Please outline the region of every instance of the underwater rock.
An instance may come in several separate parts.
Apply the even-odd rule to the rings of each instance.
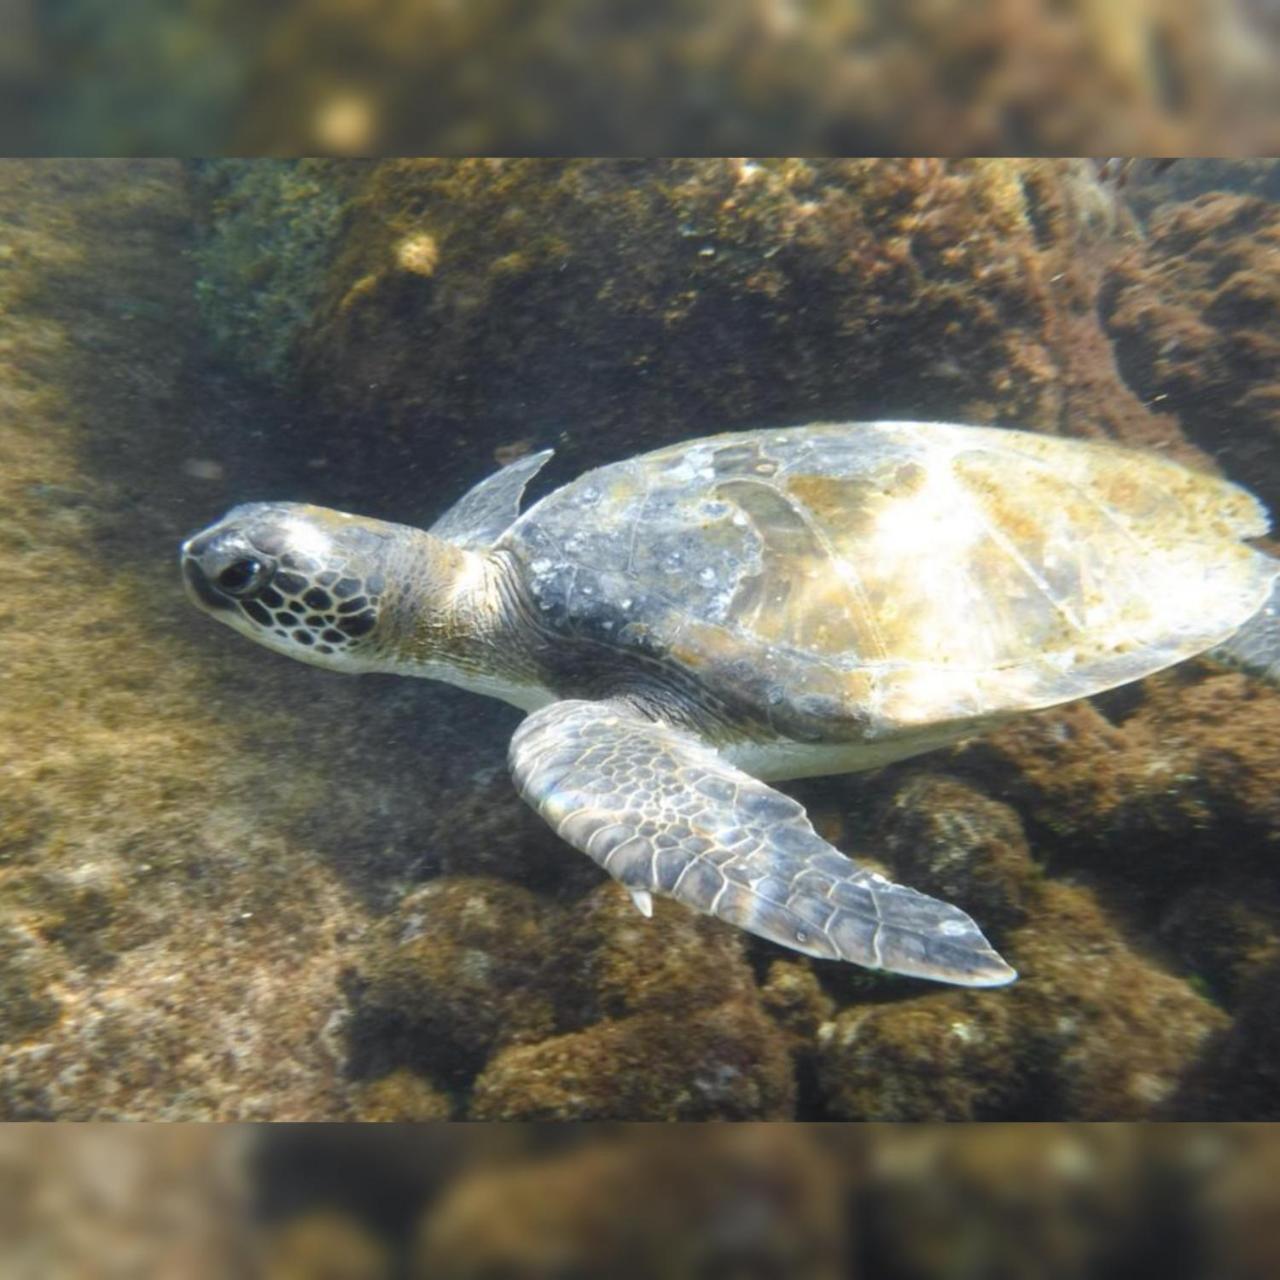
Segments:
[[[15,870],[5,886],[8,903],[22,914],[30,928],[42,939],[55,945],[66,959],[92,973],[109,970],[120,952],[145,943],[161,931],[158,922],[135,910],[130,900],[129,885],[109,859],[99,863],[88,859],[78,865],[55,871]]]
[[[832,1018],[835,1006],[833,999],[824,989],[811,963],[798,957],[794,959],[773,959],[760,990],[762,1006],[780,1027],[795,1039],[798,1048],[804,1048],[816,1042],[820,1027]]]
[[[15,922],[0,919],[0,1042],[14,1043],[25,1040],[58,1020],[61,1005],[51,988],[61,969],[50,947],[31,931]]]
[[[1185,665],[1093,702],[1078,702],[1008,724],[953,759],[953,766],[987,784],[1033,823],[1054,867],[1088,866],[1125,881],[1144,897],[1157,902],[1211,874],[1216,880],[1226,871],[1266,874],[1270,864],[1268,848],[1280,832],[1280,737],[1273,730],[1280,712],[1280,694],[1243,675],[1208,673],[1207,664]]]
[[[191,625],[173,560],[175,544],[226,491],[182,478],[213,417],[244,431],[243,400],[186,382],[192,354],[201,347],[187,246],[191,215],[181,166],[174,162],[10,162],[0,185],[0,381],[6,407],[0,427],[0,548],[12,592],[0,636],[0,895],[20,940],[2,980],[11,984],[0,1021],[23,1011],[16,1034],[0,1036],[0,1117],[78,1120],[302,1119],[345,1115],[345,1091],[324,1032],[340,1000],[336,979],[368,917],[348,873],[327,860],[323,816],[333,795],[360,792],[358,779],[329,787],[321,760],[336,734],[303,731],[298,715],[312,695],[287,672],[247,669],[237,655],[208,646]],[[360,835],[353,825],[336,834],[346,852]]]
[[[413,1123],[451,1119],[454,1109],[450,1098],[421,1076],[406,1068],[400,1068],[386,1075],[355,1087],[352,1107],[356,1121],[370,1123]]]
[[[1212,193],[1162,209],[1151,218],[1148,241],[1115,264],[1101,295],[1101,315],[1115,345],[1118,366],[1129,384],[1144,399],[1177,416],[1186,434],[1214,456],[1229,474],[1248,483],[1274,511],[1280,508],[1280,377],[1280,212],[1272,201],[1254,196]]]
[[[871,847],[883,850],[893,868],[894,878],[958,906],[980,921],[985,934],[998,946],[1008,930],[1025,921],[1028,885],[1040,875],[1032,860],[1018,814],[1008,806],[990,799],[958,780],[937,774],[919,773],[902,784],[884,805]]]
[[[189,1277],[193,1280],[256,1275],[247,1229],[251,1208],[244,1163],[245,1132],[228,1125],[54,1125],[0,1124],[0,1183],[4,1188],[0,1242],[0,1272],[12,1279],[85,1277],[120,1280],[126,1277]]]
[[[555,909],[525,888],[475,877],[443,877],[407,894],[377,927],[359,959],[350,982],[352,1013],[348,1030],[348,1070],[358,1078],[377,1077],[404,1066],[442,1085],[465,1084],[497,1046],[544,1039],[555,1026],[548,967],[554,959]]]
[[[1238,997],[1234,1021],[1212,1040],[1176,1102],[1179,1113],[1210,1120],[1227,1120],[1245,1116],[1258,1121],[1280,1121],[1280,961],[1259,969]]]
[[[791,1062],[784,1035],[754,1002],[730,1001],[686,1014],[643,1013],[619,1020],[605,1019],[584,1030],[531,1044],[509,1047],[497,1053],[475,1082],[468,1118],[480,1120],[594,1120],[644,1117],[649,1120],[790,1119],[796,1101]]]
[[[1231,865],[1269,872],[1274,864],[1266,846],[1280,837],[1280,735],[1274,731],[1280,720],[1280,691],[1244,675],[1212,673],[1197,681],[1195,667],[1184,667],[1144,684],[1145,701],[1132,718],[1135,733],[1158,745],[1176,781],[1190,780],[1199,788],[1201,803],[1195,824],[1198,839],[1217,840],[1219,858],[1225,854]],[[1207,661],[1201,665],[1205,673],[1211,670]]]
[[[993,992],[950,991],[878,1004],[856,1004],[843,1009],[818,1031],[817,1070],[822,1103],[838,1118],[901,1120],[1005,1118],[1131,1119],[1160,1117],[1178,1094],[1204,1046],[1229,1020],[1184,982],[1144,959],[1112,926],[1089,891],[1047,880],[1028,895],[1026,924],[1010,932],[1002,950],[1021,973],[1015,985]]]
[[[551,967],[557,986],[556,999],[566,1026],[584,1026],[605,1017],[615,1019],[641,1013],[694,1014],[699,1008],[732,1000],[752,1002],[757,997],[753,972],[744,958],[745,938],[742,932],[667,899],[654,898],[652,918],[642,916],[623,887],[608,879],[574,905],[553,941],[557,957]]]
[[[1151,1253],[1144,1197],[1152,1196],[1150,1168],[1141,1160],[1140,1135],[1125,1126],[897,1126],[871,1145],[870,1174],[858,1197],[858,1242],[861,1256],[874,1260],[868,1273],[883,1274],[875,1261],[901,1280],[930,1280],[947,1274],[1014,1277],[1041,1275],[1068,1280],[1137,1273],[1130,1259]],[[1171,1212],[1186,1211],[1181,1200]]]
[[[1003,994],[952,991],[890,1004],[867,1004],[848,1007],[818,1030],[817,1084],[826,1107],[833,1118],[875,1121],[972,1120],[1008,1113],[1023,1088],[1018,1026],[1012,1002]]]
[[[596,1137],[574,1150],[465,1174],[423,1215],[410,1274],[425,1280],[481,1280],[485,1277],[518,1276],[523,1280],[553,1280],[568,1276],[701,1280],[713,1276],[802,1277],[806,1280],[836,1280],[848,1274],[845,1181],[842,1171],[806,1130],[774,1125],[714,1126],[700,1133],[696,1145],[664,1131],[633,1129],[615,1137]]]
[[[295,1217],[266,1231],[260,1249],[259,1275],[265,1280],[389,1280],[394,1274],[392,1253],[388,1246],[355,1217],[335,1210],[324,1210]]]
[[[1159,967],[1113,925],[1089,891],[1066,884],[1046,881],[1029,923],[1012,937],[1010,947],[1022,975],[1010,1004],[1029,1046],[1033,1104],[1055,1118],[1088,1120],[1162,1118],[1208,1042],[1229,1023],[1225,1014],[1186,982]]]
[[[264,452],[310,450],[325,461],[315,485],[338,479],[331,496],[359,504],[376,494],[382,515],[442,509],[517,440],[557,446],[556,476],[687,437],[772,422],[890,416],[1007,423],[1184,447],[1169,419],[1151,415],[1119,379],[1092,308],[1098,269],[1122,215],[1083,161],[822,160],[556,161],[532,160],[386,160],[342,169],[311,165],[265,172],[238,162],[213,162],[195,171],[194,191],[204,209],[199,288],[210,328],[236,363],[286,394],[306,419],[306,444],[294,425]],[[283,268],[270,246],[287,236]]]
[[[1125,183],[1125,201],[1145,224],[1163,208],[1178,202],[1190,202],[1201,196],[1230,194],[1260,197],[1270,200],[1280,199],[1280,168],[1269,158],[1219,157],[1181,157],[1175,164],[1164,166],[1140,161],[1137,170],[1139,181]]]
[[[1272,879],[1230,875],[1220,881],[1196,884],[1171,902],[1159,921],[1159,935],[1190,972],[1202,980],[1228,1008],[1234,1009],[1240,996],[1260,973],[1280,959],[1280,892]]]
[[[322,293],[326,266],[341,230],[345,198],[362,174],[362,166],[315,158],[302,161],[260,160],[231,163],[216,161],[193,161],[192,178],[201,194],[202,233],[199,238],[197,296],[215,350],[238,356],[253,349],[253,368],[272,378],[284,375],[291,350]]]

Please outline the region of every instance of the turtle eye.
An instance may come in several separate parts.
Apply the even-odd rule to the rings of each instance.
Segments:
[[[233,596],[245,595],[256,586],[261,585],[265,570],[264,563],[248,556],[234,561],[223,569],[217,576],[218,586],[224,591]]]

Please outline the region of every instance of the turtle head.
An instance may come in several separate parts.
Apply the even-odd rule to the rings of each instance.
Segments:
[[[188,594],[198,607],[270,649],[316,665],[353,672],[387,669],[387,616],[396,596],[396,570],[405,541],[426,536],[406,527],[304,504],[256,503],[234,507],[222,519],[186,541],[181,548],[181,564]]]

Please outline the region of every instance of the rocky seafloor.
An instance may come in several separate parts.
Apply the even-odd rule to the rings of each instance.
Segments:
[[[0,1179],[7,1193],[0,1215],[0,1267],[6,1276],[61,1280],[162,1275],[204,1280],[249,1275],[268,1280],[560,1280],[570,1277],[777,1280],[839,1280],[866,1275],[902,1280],[1052,1277],[1057,1280],[1160,1274],[1183,1280],[1258,1280],[1275,1274],[1280,1251],[1275,1225],[1279,1144],[1274,1129],[1261,1125],[814,1126],[751,1124],[727,1126],[210,1126],[6,1126],[0,1133]]]
[[[686,1280],[732,1275],[758,1280],[829,1280],[867,1275],[899,1280],[1166,1275],[1193,1280],[1252,1280],[1273,1274],[1280,1252],[1275,1228],[1277,1142],[1266,1126],[790,1126],[752,1124],[676,1130],[651,1126],[334,1128],[277,1129],[260,1135],[248,1155],[261,1229],[253,1243],[266,1280],[376,1280],[397,1275],[445,1280],[558,1280],[565,1276],[665,1277]]]
[[[1280,340],[1280,214],[1257,177],[1179,172],[1141,200],[1074,162],[5,162],[0,172],[0,681],[0,1116],[73,1119],[1276,1118],[1280,1111],[1273,993],[1280,968],[1280,694],[1201,662],[875,774],[791,784],[828,838],[972,912],[1023,977],[999,992],[951,991],[808,960],[662,901],[646,922],[621,890],[525,811],[505,775],[505,744],[519,713],[458,690],[388,677],[343,678],[258,651],[189,608],[175,566],[177,542],[237,500],[292,496],[423,525],[503,459],[554,444],[548,484],[655,444],[734,427],[873,416],[992,422],[1147,446],[1242,481],[1280,508],[1280,389],[1267,358]]]

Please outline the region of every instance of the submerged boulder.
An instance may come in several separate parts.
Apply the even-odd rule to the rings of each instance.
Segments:
[[[342,501],[377,492],[383,512],[437,510],[500,459],[528,446],[557,445],[552,477],[662,444],[718,430],[810,420],[892,416],[1003,423],[1164,444],[1189,456],[1170,420],[1151,415],[1119,379],[1093,309],[1100,271],[1126,222],[1117,198],[1082,161],[821,160],[555,161],[527,160],[320,162],[274,167],[217,161],[196,170],[194,191],[206,212],[197,248],[200,294],[210,329],[228,358],[296,405],[267,449],[308,455],[313,489]]]

